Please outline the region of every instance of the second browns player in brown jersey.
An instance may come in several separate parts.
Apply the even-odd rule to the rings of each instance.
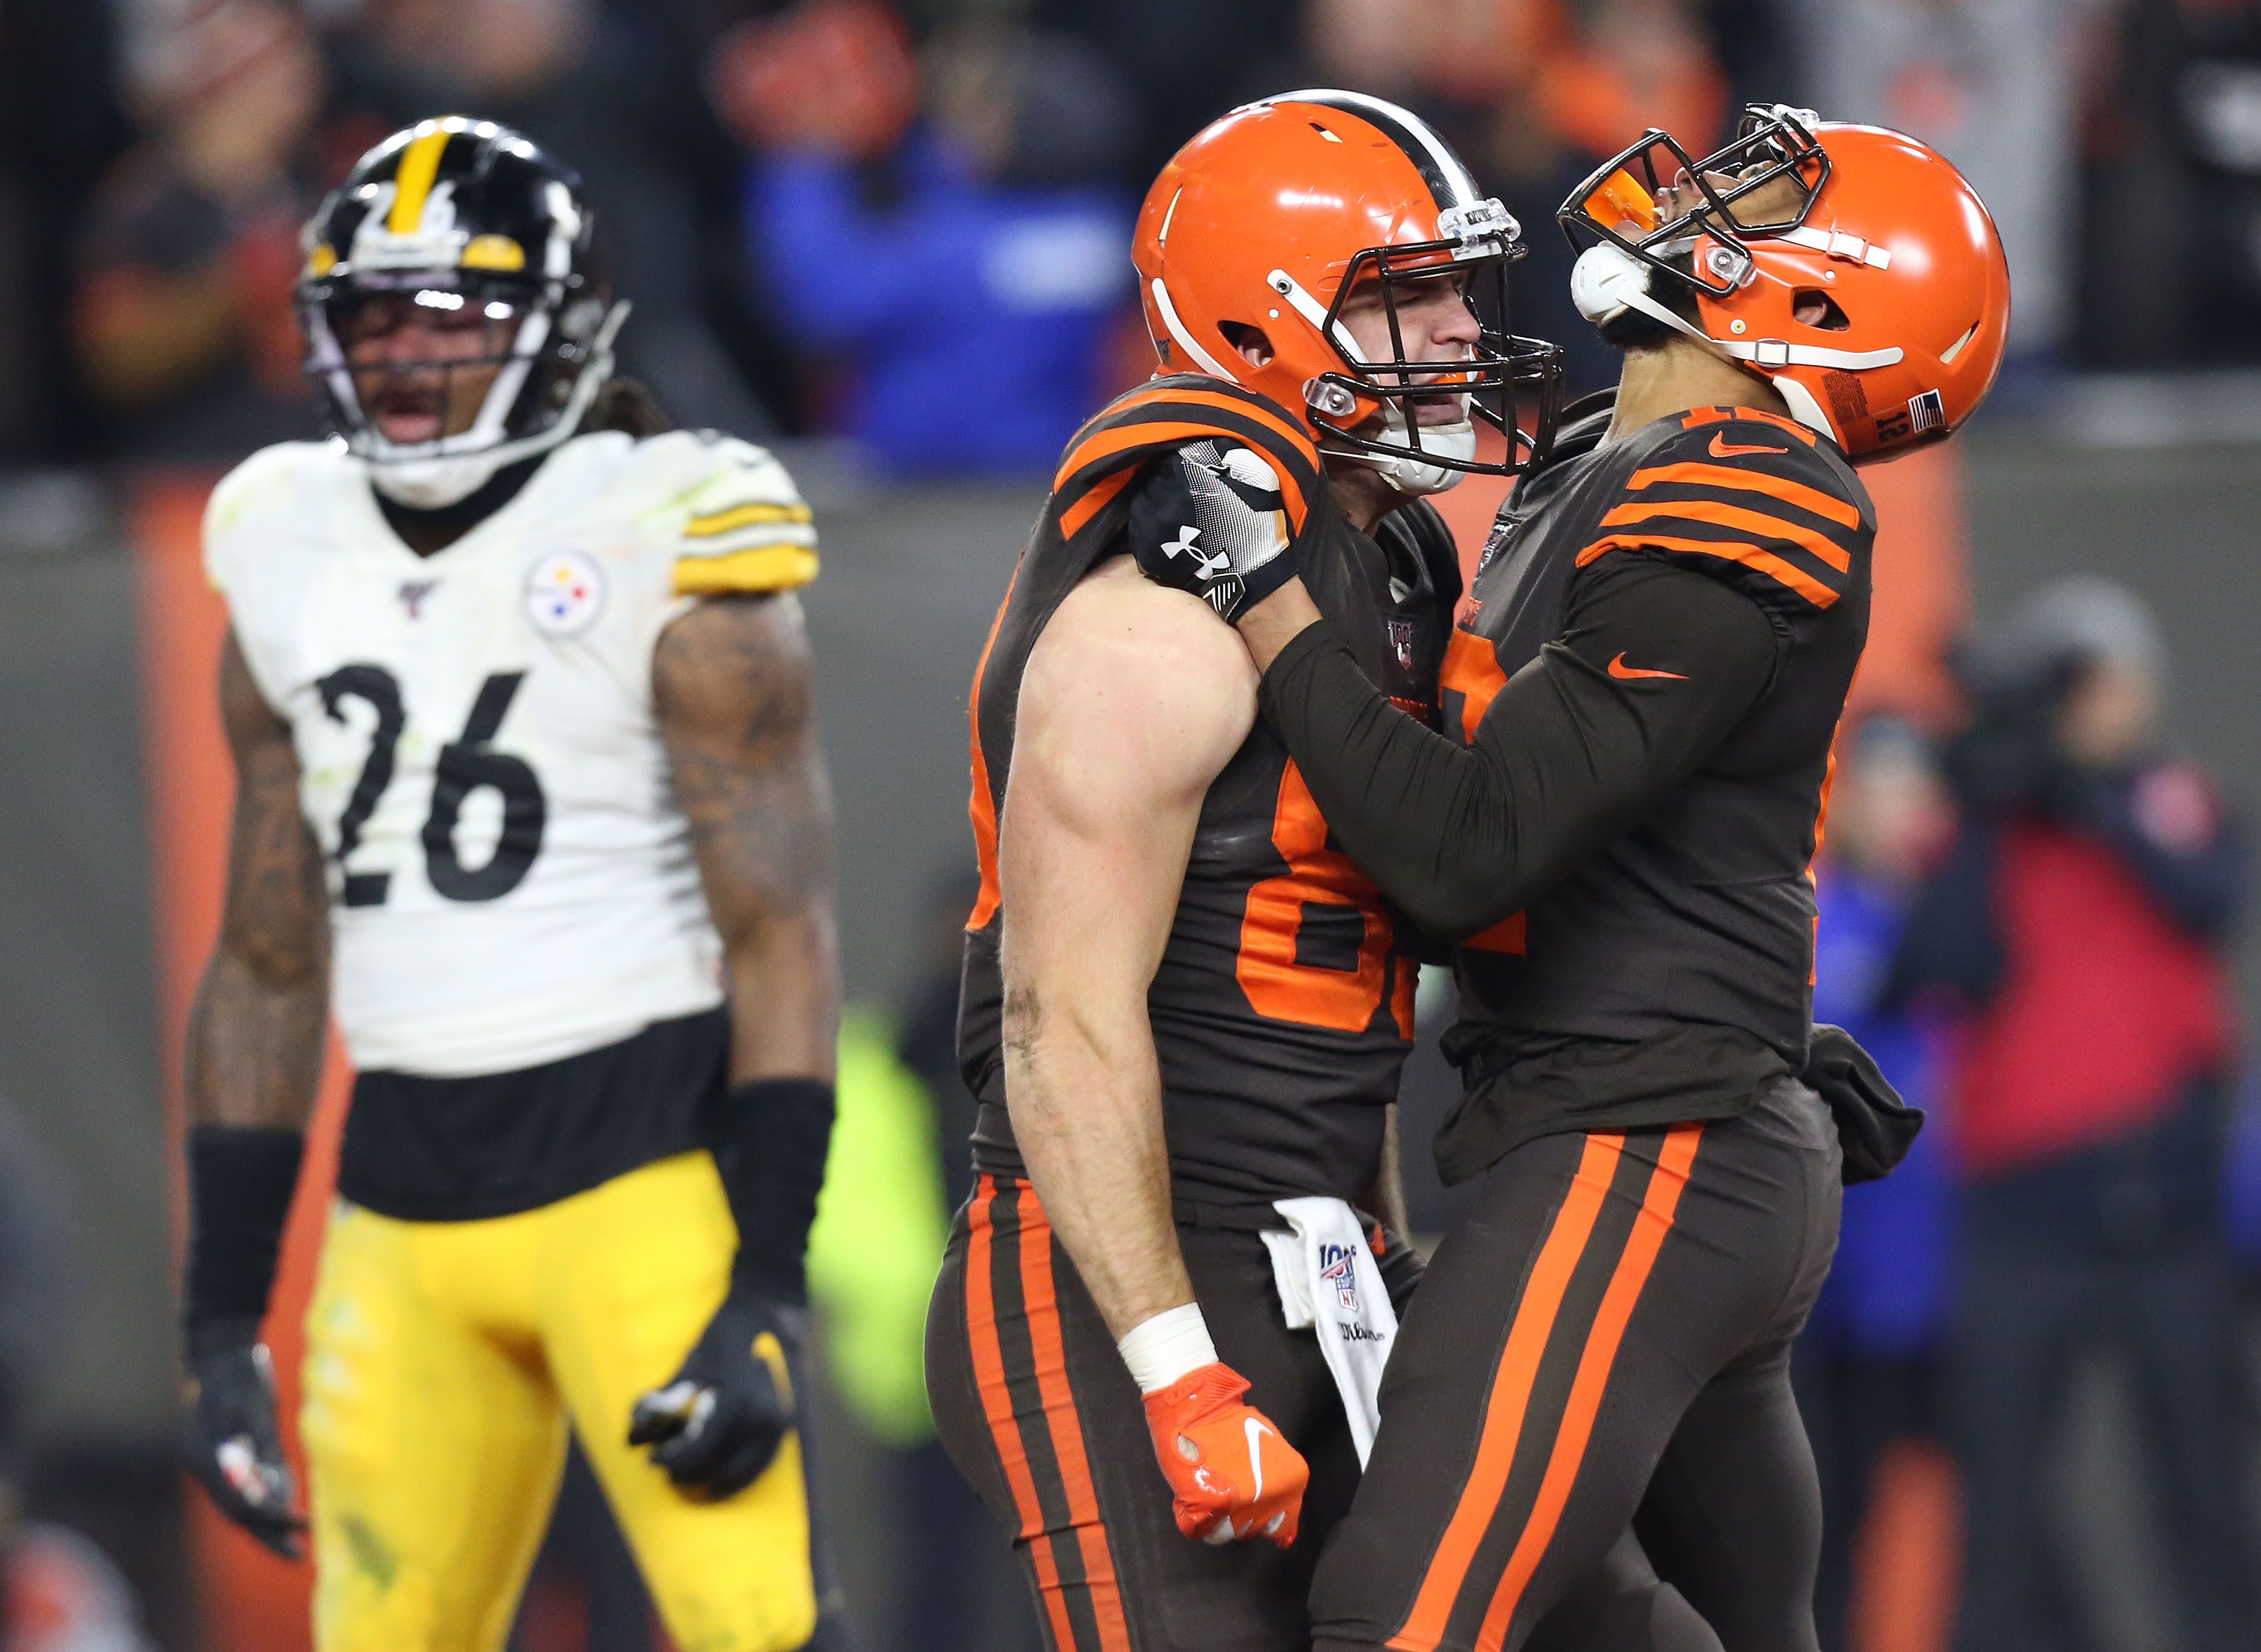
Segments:
[[[1811,1458],[1788,1383],[1788,1354],[1834,1252],[1839,1183],[1877,1110],[1847,1103],[1837,1131],[1821,1098],[1849,1041],[1811,1028],[1812,885],[1833,736],[1866,634],[1874,513],[1851,465],[1944,437],[1978,404],[1999,364],[2007,317],[2007,268],[1985,208],[1948,162],[1908,138],[1754,107],[1735,144],[1700,162],[1654,132],[1598,171],[1562,210],[1581,255],[1572,296],[1626,356],[1616,397],[1568,423],[1550,463],[1526,474],[1497,524],[1451,645],[1442,735],[1396,714],[1280,564],[1296,547],[1217,571],[1268,599],[1223,602],[1264,672],[1260,698],[1347,850],[1430,932],[1456,940],[1461,1013],[1447,1043],[1468,1088],[1437,1144],[1446,1181],[1482,1178],[1470,1218],[1439,1246],[1390,1361],[1369,1470],[1320,1568],[1312,1608],[1318,1651],[1484,1652],[1563,1641],[1690,1652],[1814,1652],[1812,1591],[1820,1519]],[[1184,574],[1147,556],[1146,571],[1185,589]]]
[[[1354,1489],[1362,1453],[1343,1348],[1382,1319],[1289,1330],[1267,1232],[1287,1228],[1282,1200],[1341,1236],[1324,1266],[1330,1307],[1385,1314],[1418,1263],[1373,1219],[1394,1214],[1387,1125],[1410,1032],[1416,963],[1386,902],[1332,840],[1294,760],[1256,716],[1256,677],[1241,647],[1200,602],[1140,578],[1134,556],[1217,568],[1258,545],[1288,546],[1365,672],[1405,714],[1431,725],[1459,564],[1443,521],[1422,499],[1472,467],[1501,470],[1528,457],[1527,441],[1480,462],[1472,407],[1505,435],[1515,391],[1552,390],[1553,350],[1504,336],[1492,283],[1521,250],[1515,225],[1426,126],[1384,102],[1314,91],[1249,105],[1199,134],[1159,176],[1142,215],[1135,255],[1163,375],[1108,407],[1072,443],[985,651],[973,693],[973,813],[984,887],[967,936],[959,1052],[980,1109],[975,1194],[957,1221],[930,1321],[929,1385],[944,1443],[1012,1533],[1052,1648],[1087,1652],[1303,1648],[1313,1560]],[[1401,361],[1464,386],[1458,397],[1413,393]]]

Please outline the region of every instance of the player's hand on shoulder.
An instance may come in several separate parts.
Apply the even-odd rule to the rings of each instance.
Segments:
[[[651,1447],[652,1460],[683,1491],[716,1499],[728,1498],[746,1488],[767,1469],[798,1418],[787,1354],[799,1347],[805,1331],[806,1311],[738,1283],[729,1293],[670,1383],[643,1394],[633,1407],[628,1438],[629,1445]]]
[[[271,1361],[253,1322],[234,1326],[213,1325],[192,1332],[187,1358],[187,1393],[183,1423],[183,1449],[189,1469],[226,1518],[279,1555],[301,1559],[306,1520],[296,1508],[293,1482],[283,1454],[276,1420]]]
[[[1186,1537],[1215,1545],[1262,1536],[1284,1549],[1295,1542],[1310,1471],[1305,1461],[1267,1415],[1243,1400],[1251,1384],[1230,1367],[1218,1361],[1201,1366],[1169,1386],[1145,1395],[1144,1402],[1159,1465],[1172,1489],[1176,1525]]]
[[[1132,556],[1148,579],[1200,597],[1229,621],[1298,574],[1296,548],[1278,473],[1267,458],[1250,449],[1219,438],[1189,442],[1151,463],[1135,483],[1126,528]]]

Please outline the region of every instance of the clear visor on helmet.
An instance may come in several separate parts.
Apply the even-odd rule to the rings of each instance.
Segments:
[[[1606,239],[1653,266],[1722,298],[1740,286],[1750,267],[1748,244],[1801,227],[1830,172],[1829,158],[1813,134],[1816,119],[1810,111],[1755,104],[1745,109],[1735,140],[1702,160],[1692,159],[1670,134],[1654,129],[1594,171],[1563,204],[1556,215],[1575,247]],[[1699,233],[1718,242],[1700,263],[1689,258]]]
[[[1365,453],[1413,456],[1449,470],[1517,475],[1544,458],[1551,444],[1560,399],[1561,351],[1552,343],[1509,333],[1508,266],[1528,250],[1518,241],[1504,238],[1450,240],[1365,249],[1352,258],[1320,329],[1346,364],[1343,371],[1320,374],[1306,388],[1307,400],[1328,422],[1329,436]],[[1497,456],[1475,457],[1470,426],[1497,434]]]

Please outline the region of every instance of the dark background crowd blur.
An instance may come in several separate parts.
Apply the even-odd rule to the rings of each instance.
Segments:
[[[1573,341],[1582,384],[1607,370],[1564,298],[1567,254],[1547,222],[1567,185],[1650,123],[1701,147],[1748,97],[1786,99],[1916,131],[1961,160],[1999,218],[2018,277],[2012,395],[2039,396],[2066,370],[2214,364],[2261,352],[2261,22],[2241,0],[5,0],[0,30],[0,459],[216,459],[307,427],[288,304],[298,225],[362,150],[392,128],[439,110],[509,121],[578,164],[608,226],[619,282],[640,307],[627,359],[681,419],[763,434],[850,435],[893,472],[1040,470],[1101,390],[1144,372],[1122,245],[1128,214],[1162,159],[1205,119],[1245,97],[1300,83],[1350,82],[1430,114],[1532,232],[1518,298],[1531,329]]]
[[[1993,402],[1963,443],[1871,473],[1880,505],[1878,630],[1841,745],[1820,885],[1816,1016],[1852,1027],[1934,1124],[1898,1175],[1848,1196],[1839,1266],[1797,1370],[1829,1510],[1820,1617],[1828,1652],[2214,1652],[2261,1646],[2256,1440],[2261,1411],[2261,1134],[2242,1056],[2261,985],[2245,945],[2241,808],[2260,794],[2261,467],[2261,4],[2252,0],[0,0],[0,1652],[303,1646],[291,1584],[199,1521],[167,1455],[173,1383],[167,1124],[184,969],[211,916],[205,849],[226,778],[205,729],[212,644],[194,568],[195,509],[214,476],[258,445],[314,434],[290,303],[300,222],[364,148],[413,119],[457,111],[517,125],[585,173],[632,320],[621,357],[676,418],[776,444],[817,506],[828,564],[809,600],[848,868],[842,1124],[812,1262],[829,1362],[821,1476],[852,1609],[874,1652],[1023,1651],[1036,1641],[1000,1541],[933,1446],[919,1369],[920,1324],[948,1211],[964,1194],[967,1100],[949,1054],[957,924],[967,901],[962,694],[991,609],[1063,441],[1105,397],[1151,371],[1126,255],[1138,198],[1175,146],[1237,101],[1301,84],[1348,84],[1430,117],[1526,226],[1516,325],[1569,345],[1574,391],[1605,383],[1612,363],[1571,309],[1554,205],[1597,162],[1655,125],[1701,152],[1755,98],[1909,129],[1957,161],[1996,212],[2013,270],[2013,355]],[[516,1633],[522,1652],[644,1652],[657,1633],[592,1480],[574,1473]],[[1416,1137],[1453,1094],[1432,1053],[1408,1077]],[[1433,1234],[1454,1215],[1416,1148],[1416,1222]],[[1447,497],[1471,546],[1490,507],[1474,487]],[[1450,987],[1425,981],[1425,1024],[1441,1023]]]

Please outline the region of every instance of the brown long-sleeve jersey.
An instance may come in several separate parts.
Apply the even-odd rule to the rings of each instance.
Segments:
[[[1396,713],[1325,624],[1299,636],[1267,672],[1261,701],[1351,856],[1425,929],[1455,942],[1461,1012],[1446,1044],[1470,1090],[1439,1140],[1439,1167],[1453,1179],[1474,1174],[1519,1142],[1563,1128],[1631,1128],[1731,1116],[1751,1103],[1767,1078],[1802,1066],[1810,1029],[1813,899],[1808,870],[1819,835],[1833,736],[1866,635],[1874,510],[1842,454],[1787,420],[1741,408],[1698,408],[1596,447],[1603,407],[1552,466],[1526,478],[1500,518],[1453,637],[1444,674],[1445,732]]]

